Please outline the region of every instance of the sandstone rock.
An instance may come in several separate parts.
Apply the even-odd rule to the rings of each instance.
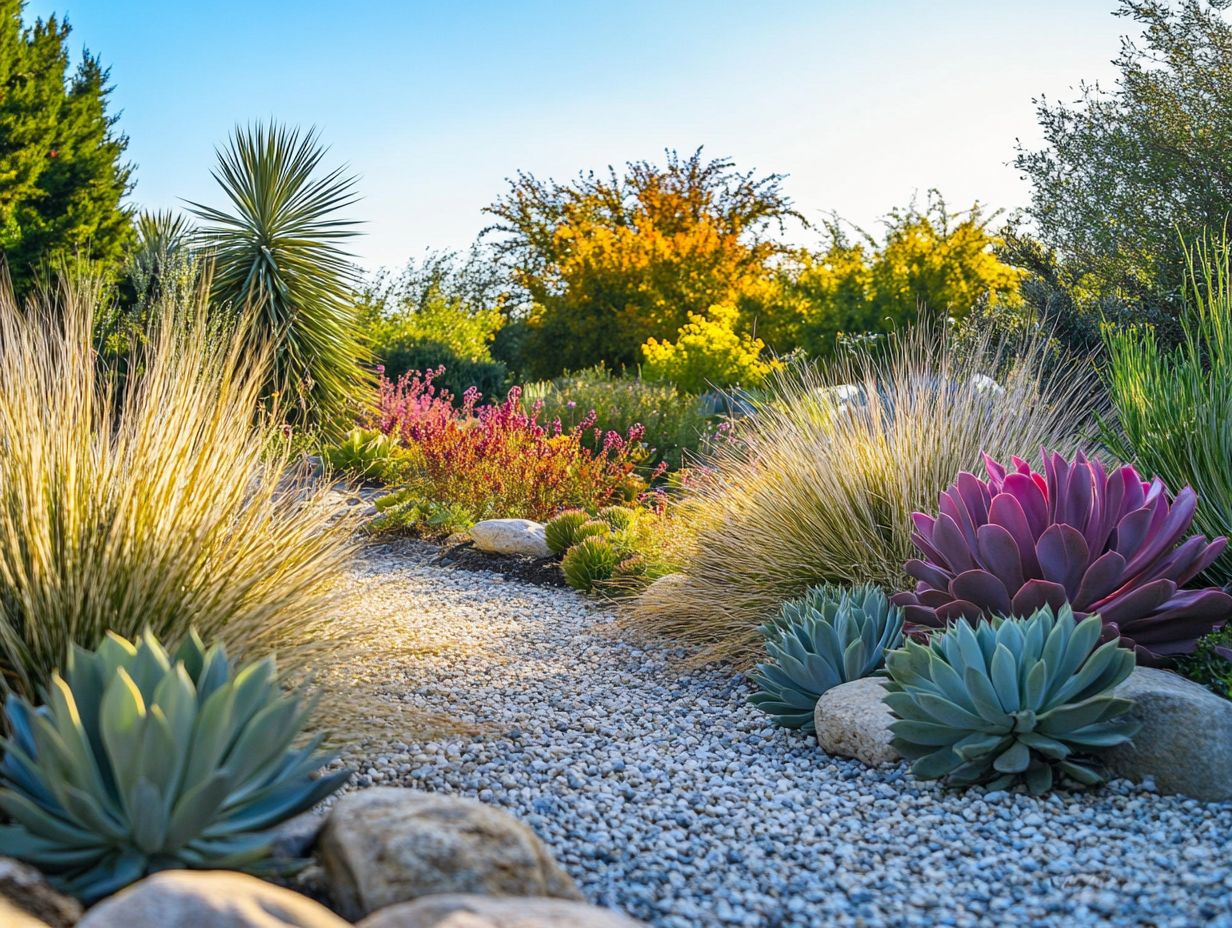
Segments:
[[[466,894],[439,894],[382,909],[360,923],[359,928],[639,928],[644,924],[620,914],[583,903],[549,898],[492,897]]]
[[[814,722],[819,745],[829,754],[858,759],[871,766],[898,762],[902,758],[891,745],[892,734],[889,727],[894,718],[889,709],[882,701],[884,690],[882,677],[867,677],[837,686],[821,695],[814,712]]]
[[[356,919],[387,906],[436,893],[471,893],[499,896],[549,896],[579,900],[583,898],[572,880],[554,861],[546,847],[530,828],[505,812],[474,800],[383,786],[347,795],[334,806],[317,845],[333,899],[345,916]]]
[[[0,896],[0,924],[6,928],[52,928],[47,923],[33,916],[23,909],[18,908],[4,898]]]
[[[54,890],[36,868],[12,859],[0,857],[0,901],[7,900],[11,908],[27,913],[31,918],[31,924],[45,923],[53,928],[71,928],[82,916],[82,907],[77,901]],[[10,920],[0,919],[0,925],[8,925]],[[21,925],[14,917],[14,924]]]
[[[195,871],[179,870],[155,874],[104,900],[88,911],[78,928],[170,928],[176,926],[199,928],[347,928],[347,923],[319,904],[299,894],[248,875],[229,871]]]
[[[545,538],[545,526],[541,523],[524,519],[491,519],[478,522],[470,530],[470,536],[478,550],[492,553],[544,558],[552,555]]]
[[[1232,703],[1212,693],[1200,685],[1168,671],[1138,667],[1116,690],[1117,695],[1136,700],[1131,715],[1143,724],[1131,743],[1112,748],[1104,756],[1112,774],[1137,781],[1151,776],[1160,792],[1181,794],[1202,800],[1219,801],[1232,799]]]

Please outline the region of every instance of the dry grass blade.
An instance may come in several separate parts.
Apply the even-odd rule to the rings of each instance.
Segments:
[[[1032,342],[1019,356],[1007,357],[1003,343],[987,339],[960,352],[948,339],[922,325],[897,336],[883,359],[859,358],[781,375],[774,387],[777,398],[740,426],[742,440],[719,450],[711,473],[682,501],[697,528],[684,551],[684,572],[651,587],[628,605],[625,626],[703,645],[703,659],[729,659],[746,666],[761,655],[757,628],[785,601],[817,583],[875,583],[892,592],[907,587],[902,565],[911,555],[912,512],[935,510],[938,496],[961,470],[979,468],[982,450],[1003,461],[1012,455],[1035,455],[1042,444],[1067,451],[1088,431],[1090,378],[1079,373],[1068,379],[1044,377],[1045,341]],[[828,388],[842,383],[857,386],[865,402],[842,404]],[[1001,370],[1000,391],[991,389],[986,374]]]
[[[346,507],[288,474],[287,454],[271,452],[270,433],[256,420],[268,359],[250,356],[243,331],[219,332],[206,324],[204,300],[190,306],[162,305],[148,343],[128,358],[126,382],[113,377],[91,350],[95,295],[88,286],[65,286],[19,309],[8,290],[0,294],[0,666],[3,688],[33,698],[73,643],[94,647],[109,628],[131,639],[148,626],[164,641],[175,642],[193,625],[207,641],[220,639],[242,660],[274,651],[292,676],[353,639],[355,624],[338,620],[347,606],[339,592],[356,544]]]

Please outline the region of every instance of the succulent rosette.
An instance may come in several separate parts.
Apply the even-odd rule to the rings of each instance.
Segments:
[[[972,620],[1000,615],[1026,616],[1046,605],[1056,610],[1068,604],[1077,620],[1098,613],[1102,623],[1102,640],[1118,640],[1135,651],[1139,663],[1157,665],[1194,650],[1197,640],[1232,617],[1232,596],[1217,588],[1182,589],[1221,555],[1228,541],[1189,534],[1198,498],[1192,488],[1185,487],[1171,499],[1161,480],[1144,481],[1128,464],[1108,471],[1100,461],[1078,454],[1073,461],[1044,450],[1043,473],[1035,472],[1023,459],[1014,458],[1010,470],[985,455],[987,481],[964,471],[940,497],[938,516],[914,513],[913,541],[924,557],[906,563],[906,572],[918,581],[914,591],[896,595],[893,602],[904,607],[906,620],[914,626],[943,627],[960,618]]]

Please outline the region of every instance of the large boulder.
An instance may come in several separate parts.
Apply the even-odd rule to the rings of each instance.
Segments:
[[[31,924],[42,923],[55,928],[71,928],[81,918],[82,908],[79,901],[55,891],[36,868],[12,859],[0,857],[0,903],[7,901],[9,908],[27,913]],[[21,924],[14,915],[0,920],[0,925]]]
[[[348,924],[327,909],[303,895],[245,874],[226,871],[161,871],[104,900],[88,911],[78,928],[171,928],[177,926],[196,928],[347,928]]]
[[[490,553],[543,558],[550,557],[552,553],[547,544],[545,536],[545,526],[541,523],[525,519],[491,519],[478,522],[468,531],[476,549]]]
[[[882,700],[885,692],[882,679],[878,677],[867,677],[839,685],[822,694],[814,710],[814,722],[819,746],[829,754],[858,759],[871,766],[898,762],[902,757],[891,744],[892,734],[889,727],[894,717]]]
[[[382,908],[437,893],[471,893],[496,896],[547,896],[580,900],[582,896],[571,878],[561,869],[534,831],[509,814],[475,800],[384,786],[346,795],[333,807],[317,846],[332,896],[341,913],[354,920]]]
[[[583,903],[557,899],[496,897],[462,894],[439,894],[382,909],[361,922],[358,928],[643,928],[643,924],[620,914]]]
[[[1110,770],[1115,775],[1138,781],[1150,777],[1161,792],[1182,794],[1199,800],[1220,801],[1232,799],[1232,703],[1197,684],[1169,671],[1138,667],[1116,690],[1116,695],[1136,701],[1131,715],[1141,723],[1141,728],[1130,743],[1111,748],[1104,756]]]

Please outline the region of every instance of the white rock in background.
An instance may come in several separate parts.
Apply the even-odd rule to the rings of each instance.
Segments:
[[[354,920],[386,907],[436,893],[472,893],[497,896],[549,896],[581,901],[582,897],[571,877],[559,867],[544,844],[530,828],[506,812],[475,800],[405,789],[384,787],[367,789],[345,796],[332,808],[317,849],[333,899],[342,913]]]
[[[442,894],[424,897],[413,902],[396,905],[379,911],[361,922],[358,928],[642,928],[643,924],[618,913],[602,909],[585,903],[546,898],[503,898],[466,894]]]
[[[477,549],[491,553],[545,558],[552,555],[545,538],[545,526],[541,523],[525,519],[491,519],[476,523],[470,530],[469,534]]]
[[[46,924],[54,928],[71,928],[81,918],[82,908],[79,902],[54,890],[36,868],[13,859],[0,857],[0,903],[8,902],[10,908],[28,914],[31,924]],[[0,925],[23,924],[14,916],[0,908]]]
[[[1151,776],[1160,792],[1181,794],[1202,800],[1221,801],[1232,799],[1232,702],[1217,696],[1198,684],[1169,671],[1139,667],[1116,689],[1116,695],[1132,699],[1137,703],[1130,714],[1143,724],[1131,743],[1110,749],[1104,758],[1113,774],[1137,781]]]
[[[245,874],[226,871],[194,871],[180,870],[155,874],[104,900],[89,910],[77,928],[208,928],[347,928],[348,924],[327,909],[305,896]]]
[[[819,745],[829,754],[855,758],[871,766],[893,763],[901,760],[901,755],[891,745],[892,734],[889,728],[894,716],[883,702],[884,690],[882,677],[867,677],[837,686],[822,694],[814,711],[814,721]]]

